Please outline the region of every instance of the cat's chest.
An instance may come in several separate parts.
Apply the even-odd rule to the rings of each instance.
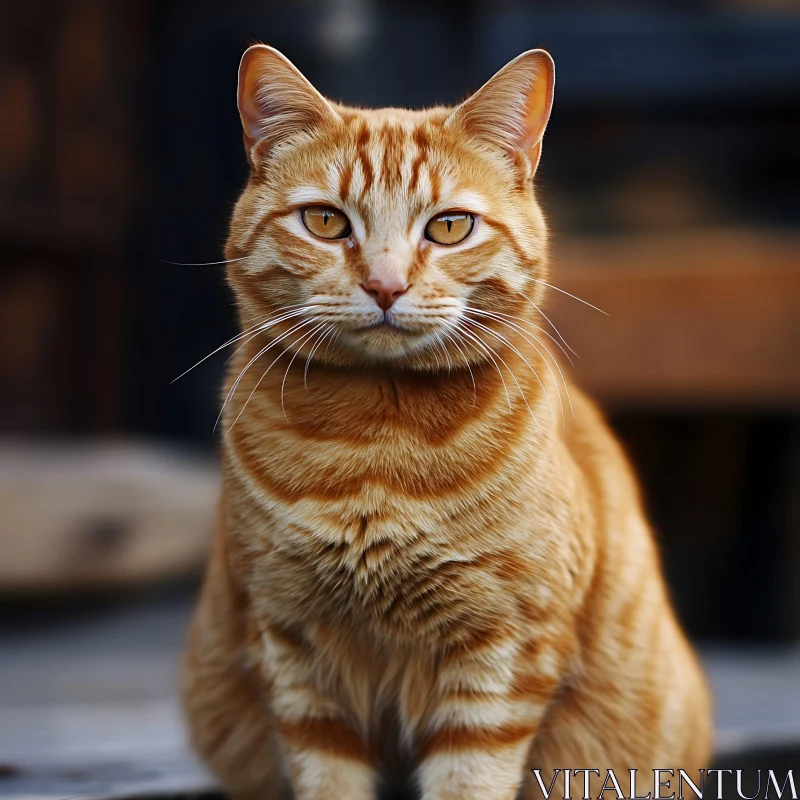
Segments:
[[[276,531],[278,544],[262,559],[272,604],[287,619],[322,622],[329,627],[352,628],[353,624],[379,638],[413,641],[426,634],[435,639],[453,635],[455,626],[478,627],[488,614],[508,614],[511,599],[501,586],[501,575],[487,559],[472,556],[465,532],[465,524],[457,517],[435,520],[429,510],[397,509],[388,504],[381,513],[360,510],[350,515],[340,512],[337,526],[326,513],[327,521],[309,518]]]

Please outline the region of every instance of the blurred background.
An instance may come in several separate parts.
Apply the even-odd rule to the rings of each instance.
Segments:
[[[601,401],[639,472],[679,614],[704,654],[717,695],[722,748],[800,737],[800,32],[800,8],[795,0],[676,0],[658,3],[368,0],[286,1],[0,0],[0,794],[94,795],[154,781],[160,788],[205,780],[185,756],[174,697],[176,661],[211,528],[218,483],[213,429],[226,355],[213,357],[173,385],[172,379],[233,335],[234,314],[220,261],[228,217],[247,174],[235,99],[237,62],[248,43],[263,41],[280,48],[324,94],[348,104],[421,106],[457,102],[525,48],[546,47],[557,61],[556,101],[536,182],[553,234],[553,282],[608,312],[608,317],[552,292],[548,313],[576,353],[575,378]]]

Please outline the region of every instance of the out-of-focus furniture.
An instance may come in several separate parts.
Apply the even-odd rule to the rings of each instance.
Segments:
[[[89,445],[32,443],[0,444],[0,589],[0,594],[50,594],[57,592],[119,591],[198,573],[204,563],[212,531],[219,491],[218,469],[213,462],[161,447],[119,442]]]
[[[800,235],[761,230],[714,229],[560,241],[554,246],[552,282],[606,311],[606,317],[557,292],[550,292],[551,318],[580,357],[574,360],[574,372],[581,385],[603,401],[615,407],[741,408],[790,409],[800,406]]]

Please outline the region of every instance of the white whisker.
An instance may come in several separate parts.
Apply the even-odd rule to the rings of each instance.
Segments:
[[[572,416],[575,417],[574,408],[572,403],[568,384],[558,361],[549,349],[546,344],[539,339],[535,334],[525,330],[514,323],[504,320],[499,320],[504,324],[517,329],[523,336],[537,351],[541,355],[536,344],[540,345],[545,351],[555,366],[558,372],[565,391]],[[542,356],[544,362],[548,368],[552,376],[558,392],[562,413],[562,423],[564,418],[563,409],[563,401],[561,397],[561,388],[548,361]],[[557,341],[547,334],[551,340],[558,345]],[[565,352],[565,356],[569,357]],[[563,348],[560,349],[564,352]]]
[[[316,351],[319,347],[330,334],[330,333],[336,329],[333,324],[329,324],[327,328],[323,332],[310,351],[305,364],[303,384],[306,391],[308,390],[307,381],[308,370],[313,356]]]
[[[506,319],[515,320],[535,328],[545,335],[556,344],[572,366],[574,366],[572,359],[567,351],[567,348],[574,355],[579,358],[580,357],[569,345],[552,322],[536,304],[520,292],[519,293],[528,301],[537,312],[549,323],[561,340],[560,342],[549,333],[545,328],[526,318],[495,311],[491,312]]]
[[[170,383],[174,383],[211,357],[222,350],[246,336],[257,328],[262,328],[255,335],[288,317],[283,317],[276,319],[269,319],[272,315],[277,313],[280,316],[287,308],[291,308],[294,306],[285,306],[276,312],[271,312],[260,318],[260,321],[243,331],[237,334],[201,359],[189,368],[173,379]],[[308,306],[299,310],[299,314],[316,306]],[[304,304],[296,304],[301,306]]]
[[[247,398],[234,421],[226,432],[226,436],[231,431],[242,415],[251,399],[262,382],[273,366],[285,355],[289,348],[290,347],[282,347],[278,356],[272,361],[256,383]],[[315,320],[308,320],[309,324]],[[296,326],[295,330],[300,326]]]
[[[465,366],[469,372],[473,388],[473,407],[477,404],[476,389],[476,385],[474,376],[468,357],[461,348],[457,339],[459,335],[458,331],[454,329],[446,329],[441,332],[447,341],[451,341],[463,357]]]
[[[242,260],[246,260],[248,256],[233,259],[205,262],[181,262],[173,261],[161,258],[157,259],[160,261],[171,265],[184,266],[201,266],[222,265],[237,262]]]
[[[270,349],[288,336],[293,332],[317,320],[312,318],[295,324],[290,329],[280,336],[273,340],[263,348],[248,362],[234,382],[224,401],[214,426],[215,431],[223,414],[226,406],[232,397],[236,390],[240,381],[251,366],[265,353]],[[241,410],[233,424],[237,421],[241,415]],[[226,434],[233,428],[232,424]],[[248,399],[252,397],[253,391]]]
[[[299,352],[299,348],[294,350],[294,352],[285,372],[281,385],[281,392],[280,396],[281,402],[281,407],[286,420],[288,423],[288,417],[286,413],[284,402],[284,395],[285,383],[289,373],[291,366]],[[292,343],[291,347],[293,348],[300,347],[315,333],[325,326],[326,322],[321,322],[314,328],[300,339]]]
[[[291,312],[287,312],[277,319],[269,320],[251,334],[233,352],[226,360],[226,363],[230,362],[242,348],[246,346],[251,341],[262,333],[280,323],[301,315],[308,311],[318,307],[316,306],[305,306]]]
[[[502,357],[496,351],[492,350],[492,351],[506,368],[509,372],[514,381],[527,408],[532,418],[537,425],[539,424],[536,416],[532,410],[525,394],[515,374]],[[476,341],[481,342],[480,338],[476,334],[472,334]],[[475,324],[473,320],[465,320],[466,321]],[[468,331],[461,330],[465,333]]]
[[[530,334],[536,342],[538,342],[544,349],[550,357],[560,376],[565,391],[572,416],[575,417],[574,407],[573,407],[569,390],[568,384],[562,371],[557,359],[553,355],[546,345],[533,334]],[[563,418],[563,402],[561,399],[561,391],[559,385],[554,376],[554,380],[559,393],[559,398],[562,408],[562,420]]]
[[[244,331],[238,333],[230,339],[212,351],[172,380],[170,383],[174,383],[211,357],[225,348],[233,344],[253,330],[263,324],[265,319],[270,315],[264,315],[259,322]]]
[[[434,343],[444,355],[446,366],[447,364],[448,376],[452,371],[452,362],[448,353],[442,341],[438,332],[434,332],[433,339]],[[437,354],[436,360],[437,362],[437,368],[439,365],[439,359]]]
[[[530,279],[541,284],[546,286],[567,296],[607,316],[611,316],[609,313],[583,299],[547,282],[540,279],[531,277]]]
[[[490,346],[486,345],[481,339],[471,332],[463,328],[459,328],[461,334],[473,341],[488,355],[495,367],[502,381],[506,396],[509,409],[512,408],[508,389],[501,370],[495,359],[495,355],[500,358],[493,350]]]
[[[475,326],[496,337],[520,357],[533,373],[541,387],[552,416],[555,416],[549,397],[543,383],[537,373],[524,356],[507,338],[502,336],[483,324],[471,319],[464,319],[470,324]],[[507,368],[515,381],[526,405],[533,416],[534,420],[538,422],[529,405],[526,397],[514,373],[500,355],[496,353],[497,356]]]
[[[337,330],[335,335],[329,339],[325,347],[324,356],[326,359],[328,354],[331,344],[335,344],[338,340],[341,333],[341,328]]]
[[[558,393],[562,419],[564,424],[564,410],[560,384],[550,364],[534,342],[542,346],[554,363],[566,391],[571,412],[574,417],[574,411],[565,378],[558,362],[543,342],[531,332],[527,331],[517,324],[502,318],[509,315],[500,315],[495,312],[489,312],[468,306],[464,310],[478,314],[494,320],[512,329],[517,330],[542,358],[552,377]]]

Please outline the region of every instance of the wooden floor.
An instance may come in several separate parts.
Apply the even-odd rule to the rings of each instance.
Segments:
[[[58,614],[6,605],[0,609],[0,798],[87,798],[208,792],[213,784],[188,750],[175,693],[176,674],[183,634],[190,610],[192,590],[186,589],[153,595],[133,597],[124,602],[63,609]],[[720,752],[731,752],[753,743],[797,742],[800,746],[800,647],[771,652],[734,649],[704,649],[704,656],[716,694]]]

